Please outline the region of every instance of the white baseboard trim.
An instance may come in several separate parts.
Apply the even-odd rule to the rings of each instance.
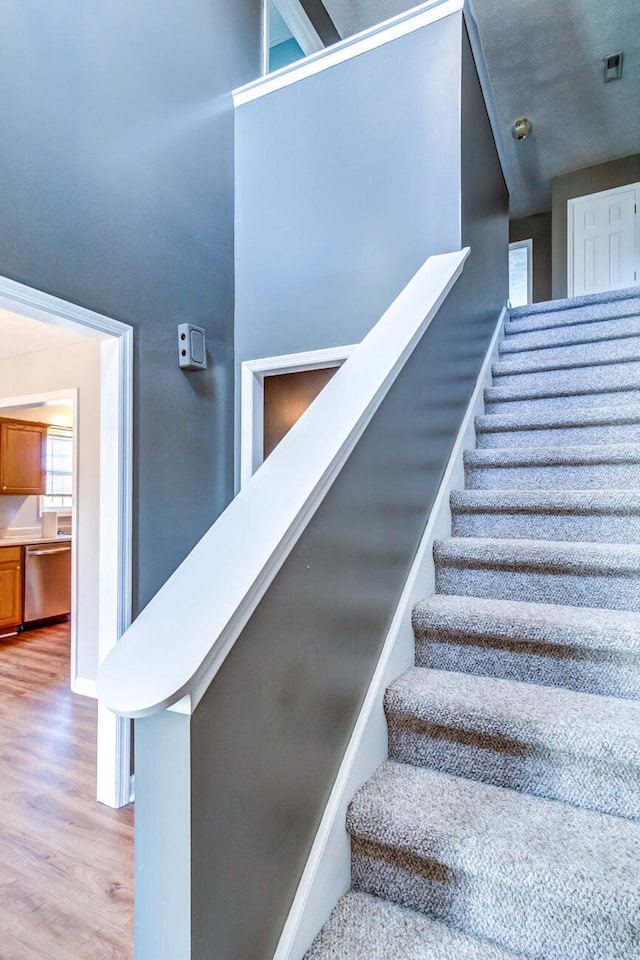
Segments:
[[[350,888],[350,842],[345,826],[347,806],[355,793],[387,757],[387,730],[383,707],[384,693],[389,684],[414,664],[415,642],[411,624],[411,611],[414,603],[435,591],[435,573],[433,559],[433,540],[450,535],[451,524],[449,498],[451,491],[464,487],[463,452],[475,444],[474,418],[484,410],[483,390],[491,384],[491,365],[496,355],[507,312],[505,307],[502,311],[453,448],[418,550],[393,619],[376,669],[348,745],[275,953],[272,960],[300,960],[340,897]]]
[[[95,679],[90,679],[79,677],[75,677],[71,685],[72,692],[76,694],[92,698],[97,699],[96,683]]]

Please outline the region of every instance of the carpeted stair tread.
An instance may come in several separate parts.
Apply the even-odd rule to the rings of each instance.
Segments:
[[[640,543],[640,490],[490,490],[453,491],[450,497],[452,523],[451,534],[456,537],[478,537],[582,541],[624,543]]]
[[[564,543],[556,541],[546,541],[522,539],[472,538],[450,537],[434,542],[434,555],[436,564],[467,562],[473,567],[511,570],[525,568],[532,570],[572,570],[584,576],[622,572],[632,577],[640,575],[640,544],[597,544],[589,542]]]
[[[362,892],[350,891],[339,900],[329,919],[305,956],[304,960],[393,960],[520,960],[523,956],[467,935],[420,913]]]
[[[472,490],[452,491],[450,499],[452,509],[459,513],[481,511],[486,512],[523,512],[535,514],[539,512],[566,513],[578,515],[609,514],[614,513],[623,516],[640,515],[640,489],[635,490],[596,490],[592,491],[554,490]]]
[[[640,591],[638,587],[640,572],[640,544],[620,544],[585,542],[565,542],[529,539],[466,537],[452,537],[434,542],[434,556],[436,571],[436,592],[522,600],[640,611]]]
[[[513,332],[502,340],[499,346],[500,356],[504,358],[508,355],[552,347],[573,344],[583,344],[630,337],[640,337],[640,315],[630,317],[610,319],[603,321],[593,321],[542,330]]]
[[[616,406],[628,403],[640,404],[640,375],[628,379],[625,383],[612,384],[610,376],[604,376],[596,379],[590,384],[568,385],[562,377],[558,377],[555,383],[549,383],[531,387],[507,386],[490,387],[485,389],[484,396],[486,414],[510,413],[527,414],[545,410],[556,411],[587,409],[600,406]]]
[[[640,444],[634,443],[601,444],[594,445],[587,444],[484,448],[464,452],[465,486],[469,489],[619,489],[640,487]]]
[[[354,888],[390,899],[444,921],[462,931],[543,960],[637,960],[640,943],[640,899],[638,895],[638,863],[640,859],[640,826],[630,821],[431,770],[388,761],[381,765],[355,796],[348,811],[347,825],[352,838],[352,875]]]
[[[500,414],[482,415],[475,418],[476,432],[504,432],[521,430],[544,429],[555,427],[582,426],[596,426],[621,423],[634,424],[640,422],[640,404],[628,403],[618,403],[605,405],[595,405],[588,410],[568,411],[552,414],[544,413],[519,416],[512,414]]]
[[[616,390],[631,382],[636,382],[640,377],[640,361],[631,359],[621,360],[617,359],[597,364],[587,362],[565,366],[546,366],[536,363],[534,368],[527,370],[526,367],[503,363],[494,364],[494,385],[504,387],[514,387],[521,390],[559,388],[565,392],[590,389],[596,384],[606,385],[609,390]]]
[[[532,445],[537,446],[552,445],[565,442],[571,445],[606,443],[640,443],[640,404],[627,403],[612,405],[595,405],[590,409],[533,413],[487,414],[475,418],[476,442],[478,448]]]
[[[385,708],[389,729],[389,758],[558,800],[640,821],[640,702],[540,686],[534,684],[414,667],[395,681],[385,693]]]
[[[626,444],[600,444],[591,448],[580,445],[571,446],[565,445],[557,448],[537,447],[521,450],[490,449],[465,451],[465,464],[498,466],[536,466],[548,464],[588,466],[590,464],[609,463],[613,464],[640,463],[640,443],[628,443]]]
[[[640,659],[640,614],[630,611],[620,611],[511,600],[499,600],[436,594],[415,604],[412,613],[412,626],[417,639],[434,638],[435,632],[442,636],[445,632],[488,639],[519,639],[524,642],[584,647],[609,654],[629,652]]]
[[[519,375],[576,368],[586,368],[634,362],[640,361],[640,338],[624,338],[591,344],[582,344],[552,347],[519,354],[510,355],[495,362],[492,366],[493,375],[499,377],[515,374]]]
[[[518,330],[530,322],[551,323],[555,320],[556,325],[568,325],[574,322],[586,322],[590,317],[595,320],[613,317],[640,315],[640,295],[636,286],[616,291],[611,291],[605,294],[589,294],[576,297],[537,302],[519,307],[512,307],[509,312],[509,316],[506,326]]]
[[[441,594],[431,596],[413,607],[412,624],[416,639],[416,665],[424,667],[529,682],[610,696],[633,699],[640,699],[640,614],[633,612],[470,596],[450,596]]]

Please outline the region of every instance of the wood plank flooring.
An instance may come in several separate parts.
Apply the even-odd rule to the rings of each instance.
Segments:
[[[133,960],[133,806],[115,811],[95,801],[96,702],[69,692],[69,625],[61,623],[0,640],[0,960]]]

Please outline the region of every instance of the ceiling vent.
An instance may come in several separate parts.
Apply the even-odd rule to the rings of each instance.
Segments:
[[[620,52],[604,57],[604,82],[606,83],[620,79],[622,74],[623,53],[621,50]]]

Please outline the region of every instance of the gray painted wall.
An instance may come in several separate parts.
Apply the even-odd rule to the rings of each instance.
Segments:
[[[552,284],[553,298],[562,298],[567,296],[567,200],[640,181],[640,154],[630,156],[576,171],[554,178],[551,182],[552,204]]]
[[[192,718],[192,960],[260,960],[272,956],[346,744],[364,696],[470,394],[507,291],[507,196],[466,39],[463,52],[463,114],[469,123],[464,136],[462,165],[466,177],[462,200],[464,239],[475,244],[465,272],[371,423],[349,461],[252,618]],[[317,170],[309,169],[306,176],[319,180],[327,174],[324,154]]]
[[[452,65],[460,61],[460,14],[239,108],[236,119],[236,361],[358,342],[378,319],[430,253],[458,249],[460,237],[459,180],[459,80]]]
[[[260,74],[260,0],[138,0],[96,0],[89,4],[68,0],[0,0],[0,65],[2,149],[0,156],[0,274],[129,323],[135,330],[135,478],[134,609],[144,605],[223,508],[232,494],[233,226],[233,116],[230,89]],[[176,326],[188,320],[206,327],[211,364],[207,373],[183,373],[177,368]]]
[[[533,242],[533,302],[540,302],[552,299],[552,267],[551,244],[551,212],[546,212],[510,221],[509,228],[509,242],[515,242],[531,238]]]

